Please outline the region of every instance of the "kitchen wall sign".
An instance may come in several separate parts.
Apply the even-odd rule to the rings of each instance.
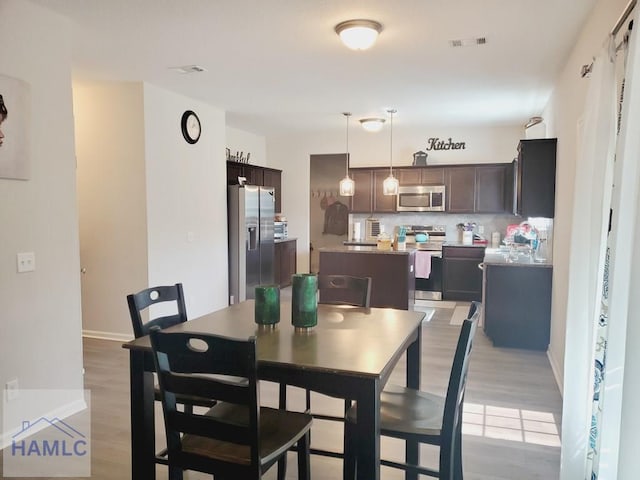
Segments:
[[[430,137],[427,142],[427,147],[424,149],[428,151],[435,150],[462,150],[466,149],[466,142],[453,142],[451,138],[448,138],[448,140],[442,140],[437,137]]]

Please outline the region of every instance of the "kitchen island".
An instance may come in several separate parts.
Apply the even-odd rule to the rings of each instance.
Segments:
[[[402,251],[383,251],[371,246],[342,246],[340,247],[329,247],[320,249],[319,274],[324,275],[338,274],[372,278],[372,283],[370,303],[370,307],[393,308],[408,310],[413,310],[415,301],[415,274],[414,270],[415,250],[409,249]]]
[[[488,249],[483,260],[484,286],[484,330],[495,346],[540,350],[545,351],[549,345],[550,331],[552,270],[551,263],[534,261],[530,255],[509,255],[508,251]]]

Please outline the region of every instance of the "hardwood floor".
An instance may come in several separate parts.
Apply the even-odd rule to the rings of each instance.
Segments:
[[[555,479],[559,477],[560,453],[560,431],[562,402],[545,353],[494,348],[479,328],[474,344],[465,403],[463,450],[465,480],[514,480]],[[119,342],[85,339],[84,348],[86,388],[91,390],[92,416],[92,479],[130,479],[129,387],[128,382],[128,355]],[[460,327],[449,323],[453,309],[437,309],[436,316],[423,327],[422,389],[441,394],[445,392],[455,344]],[[342,427],[335,423],[315,421],[312,433],[312,443],[323,448],[342,449]],[[336,480],[342,477],[342,464],[339,460],[312,455],[312,479],[317,480]],[[403,454],[403,443],[382,438],[382,456],[400,459]],[[341,400],[318,396],[312,403],[323,411],[341,412]],[[263,382],[261,391],[262,403],[275,406],[277,401],[277,386]],[[302,390],[290,388],[290,408],[303,408]],[[422,453],[422,463],[437,465],[437,450],[426,446]],[[403,479],[402,472],[384,467],[381,476],[384,480]],[[404,360],[400,360],[391,380],[402,384],[404,378]],[[296,479],[296,460],[291,453],[287,479]],[[157,479],[167,479],[166,467],[157,466]],[[184,478],[201,479],[212,477],[191,472]],[[272,468],[264,477],[269,480],[276,479],[276,469]],[[157,404],[157,424],[162,424],[160,408]],[[157,434],[158,442],[165,443],[161,430]]]

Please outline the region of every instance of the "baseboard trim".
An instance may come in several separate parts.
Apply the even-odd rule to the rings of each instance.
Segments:
[[[55,418],[62,420],[88,408],[88,406],[84,398],[82,398],[71,402],[54,409],[42,415],[38,417]],[[23,426],[20,426],[0,435],[0,449],[4,449],[11,445],[11,440],[13,436],[20,432]],[[45,428],[50,425],[46,422],[44,422],[40,425],[34,425],[30,431],[28,436],[30,436]]]
[[[547,351],[547,356],[549,360],[555,380],[558,386],[560,393],[561,397],[563,397],[563,376],[561,373],[560,368],[553,355],[550,348]]]
[[[128,342],[134,339],[133,335],[127,334],[121,334],[112,332],[108,332],[83,329],[82,333],[83,337],[90,338],[105,340],[124,342]]]

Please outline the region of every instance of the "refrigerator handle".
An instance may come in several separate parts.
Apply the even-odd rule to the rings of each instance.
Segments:
[[[256,226],[248,226],[247,228],[247,232],[248,250],[251,251],[256,250],[258,247],[258,231]]]

